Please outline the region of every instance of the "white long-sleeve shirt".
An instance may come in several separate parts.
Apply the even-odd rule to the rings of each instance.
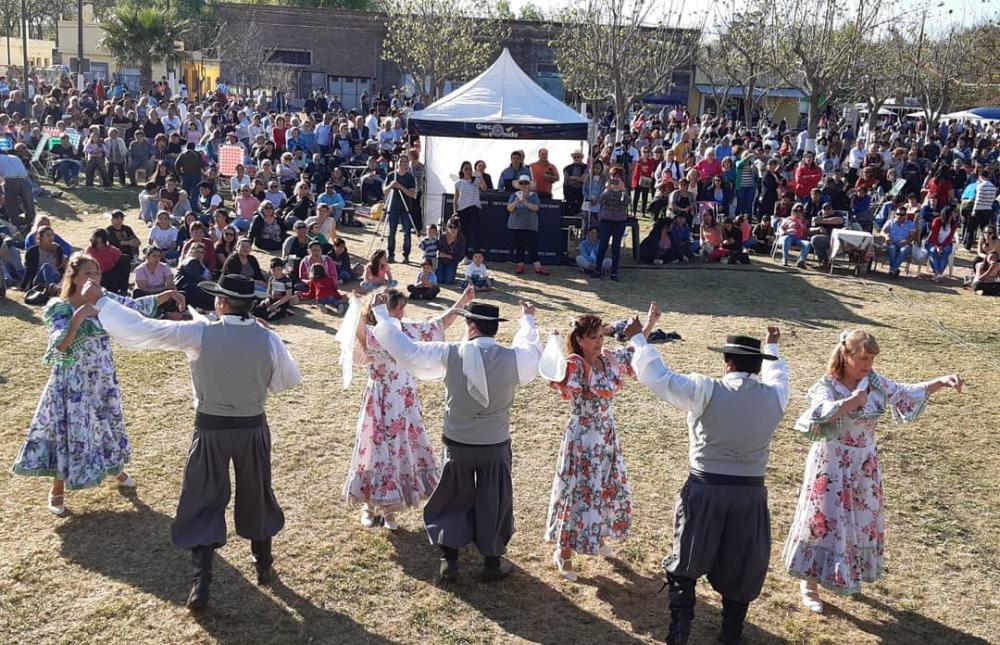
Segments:
[[[211,323],[205,321],[172,321],[149,319],[106,297],[102,297],[95,306],[100,322],[109,335],[129,350],[164,350],[183,351],[191,363],[200,357],[203,330]],[[298,366],[292,358],[278,335],[268,329],[269,350],[273,365],[273,372],[268,387],[269,392],[276,393],[296,386],[302,379]],[[257,324],[255,320],[226,315],[221,318],[222,323],[228,325],[246,325]]]
[[[698,374],[683,375],[672,371],[663,361],[660,355],[640,333],[630,340],[635,349],[632,361],[632,366],[639,381],[651,389],[659,398],[688,413],[687,420],[691,444],[689,458],[692,469],[704,470],[702,462],[715,456],[707,453],[719,453],[720,445],[727,444],[726,437],[717,437],[710,440],[703,436],[700,427],[703,415],[712,398],[716,379]],[[757,380],[775,393],[782,412],[786,409],[790,395],[790,371],[784,359],[773,361],[763,361],[760,377],[752,374],[732,372],[723,376],[722,381],[735,384],[746,379]],[[727,454],[738,460],[744,457],[749,461],[756,461],[762,473],[766,458],[766,449],[762,456],[759,450],[739,456],[729,449]],[[764,352],[778,356],[778,344],[767,344]],[[732,428],[733,435],[740,433],[741,428]]]
[[[403,333],[396,321],[390,316],[387,309],[383,304],[373,309],[378,323],[374,331],[378,343],[405,369],[418,380],[434,380],[444,378],[447,368],[449,349],[453,343],[443,342],[415,342]],[[510,346],[515,353],[519,384],[525,385],[535,378],[543,348],[533,316],[522,316],[519,329]],[[493,337],[479,337],[469,341],[479,347],[486,347],[498,344]]]

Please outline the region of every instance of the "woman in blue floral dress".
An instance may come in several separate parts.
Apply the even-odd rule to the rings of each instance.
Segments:
[[[549,382],[571,405],[571,414],[561,445],[550,499],[545,539],[557,545],[553,559],[562,576],[569,581],[577,580],[571,564],[572,554],[614,556],[608,540],[623,540],[628,536],[631,524],[631,492],[624,458],[619,442],[613,411],[613,400],[626,375],[634,376],[630,364],[632,349],[625,347],[610,351],[602,346],[607,329],[599,318],[592,315],[578,317],[568,338],[565,378],[560,382]]]
[[[818,584],[835,594],[848,595],[858,592],[863,582],[873,582],[879,578],[883,567],[885,535],[884,518],[884,497],[875,430],[886,409],[891,409],[895,421],[906,423],[914,421],[923,410],[930,395],[943,387],[962,388],[962,379],[956,374],[913,385],[899,384],[872,371],[872,364],[880,349],[875,338],[864,330],[843,333],[829,363],[828,372],[807,393],[809,406],[796,423],[796,429],[813,441],[806,463],[804,479],[795,516],[782,556],[789,574],[800,579],[800,591],[804,607],[816,613],[824,611],[818,593]]]
[[[98,486],[109,476],[115,476],[119,486],[134,487],[136,483],[123,471],[131,452],[123,418],[120,388],[111,351],[110,338],[101,326],[92,307],[84,302],[80,292],[86,281],[100,281],[99,267],[91,257],[78,254],[71,259],[63,279],[61,297],[51,300],[43,312],[49,338],[44,362],[53,368],[29,427],[27,437],[12,467],[14,474],[53,477],[53,482],[48,501],[48,510],[60,516],[64,511],[64,489],[75,490]],[[135,300],[107,292],[109,297],[148,316],[155,315],[157,304],[173,298],[183,308],[183,299],[175,290]]]

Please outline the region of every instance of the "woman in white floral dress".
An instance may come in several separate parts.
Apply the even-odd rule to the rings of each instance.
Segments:
[[[96,261],[88,256],[77,254],[70,261],[63,278],[60,297],[50,301],[42,315],[48,331],[48,348],[43,360],[52,370],[29,427],[27,437],[12,467],[14,474],[53,477],[53,483],[48,499],[48,509],[57,516],[64,513],[65,488],[76,490],[98,486],[109,476],[115,476],[118,485],[134,488],[135,482],[123,469],[130,459],[131,450],[123,418],[121,392],[112,355],[110,338],[101,325],[92,307],[84,302],[80,292],[86,281],[100,281],[100,272]],[[158,304],[173,299],[183,308],[183,296],[173,290],[135,300],[107,292],[107,296],[147,316],[154,316]]]
[[[343,489],[343,498],[348,502],[362,504],[361,524],[369,528],[376,524],[380,514],[385,527],[390,530],[398,529],[395,513],[418,504],[432,493],[438,482],[439,474],[431,444],[424,426],[416,381],[378,344],[373,332],[375,322],[370,307],[357,331],[354,361],[367,364],[369,376],[359,416],[351,464]],[[457,317],[456,311],[473,299],[475,293],[469,288],[456,304],[441,317],[422,323],[403,320],[407,299],[403,292],[389,288],[387,305],[390,315],[400,321],[402,331],[416,341],[443,341],[445,331]]]
[[[922,412],[930,395],[945,386],[961,390],[963,383],[957,373],[914,385],[896,383],[871,370],[879,348],[875,338],[863,330],[843,333],[831,357],[827,374],[811,387],[807,395],[809,407],[796,422],[796,428],[814,442],[807,458],[803,483],[794,520],[782,556],[789,574],[801,579],[800,588],[803,604],[812,612],[821,613],[824,608],[819,598],[818,585],[838,594],[847,595],[859,592],[862,582],[874,582],[881,575],[884,553],[884,495],[874,428],[889,407],[896,422],[911,422]]]
[[[608,331],[598,316],[584,315],[577,319],[566,342],[567,359],[565,376],[561,382],[549,382],[571,405],[571,414],[561,443],[556,472],[551,491],[545,540],[556,544],[553,559],[563,578],[573,582],[577,579],[571,560],[573,554],[614,556],[608,540],[624,540],[629,535],[631,524],[631,492],[624,458],[619,441],[613,410],[613,400],[627,375],[635,377],[630,365],[632,350],[628,347],[610,350],[603,347],[603,337]],[[657,322],[653,319],[647,326],[646,333]]]

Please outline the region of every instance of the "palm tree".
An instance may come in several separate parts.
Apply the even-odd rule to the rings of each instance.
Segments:
[[[184,51],[176,49],[174,43],[182,37],[187,30],[188,22],[178,19],[174,12],[154,7],[144,7],[134,4],[122,4],[115,7],[103,22],[104,33],[102,44],[114,57],[119,65],[140,68],[140,87],[144,89],[152,85],[152,67],[154,62],[165,61],[168,65],[177,64],[188,59],[189,55]]]

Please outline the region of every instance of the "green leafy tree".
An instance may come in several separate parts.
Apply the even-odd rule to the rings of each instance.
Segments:
[[[383,45],[383,53],[386,59],[398,64],[402,72],[411,76],[417,86],[415,91],[425,100],[442,96],[446,82],[463,82],[481,73],[493,60],[499,52],[502,41],[509,36],[510,30],[498,19],[478,16],[477,7],[471,0],[396,0],[383,6],[386,17],[386,35]]]
[[[570,4],[561,11],[562,27],[550,44],[556,50],[556,61],[566,86],[589,102],[611,100],[615,107],[617,130],[624,130],[629,106],[651,93],[667,91],[674,71],[691,63],[697,52],[707,12],[685,11],[684,0],[585,0]],[[685,17],[695,23],[692,28],[680,28]]]
[[[152,67],[155,62],[162,61],[172,66],[188,59],[188,55],[175,47],[175,41],[182,40],[188,27],[186,22],[178,18],[174,12],[152,7],[124,4],[109,12],[103,25],[104,29],[103,45],[121,66],[137,66],[140,70],[140,87],[149,87],[152,82]]]

